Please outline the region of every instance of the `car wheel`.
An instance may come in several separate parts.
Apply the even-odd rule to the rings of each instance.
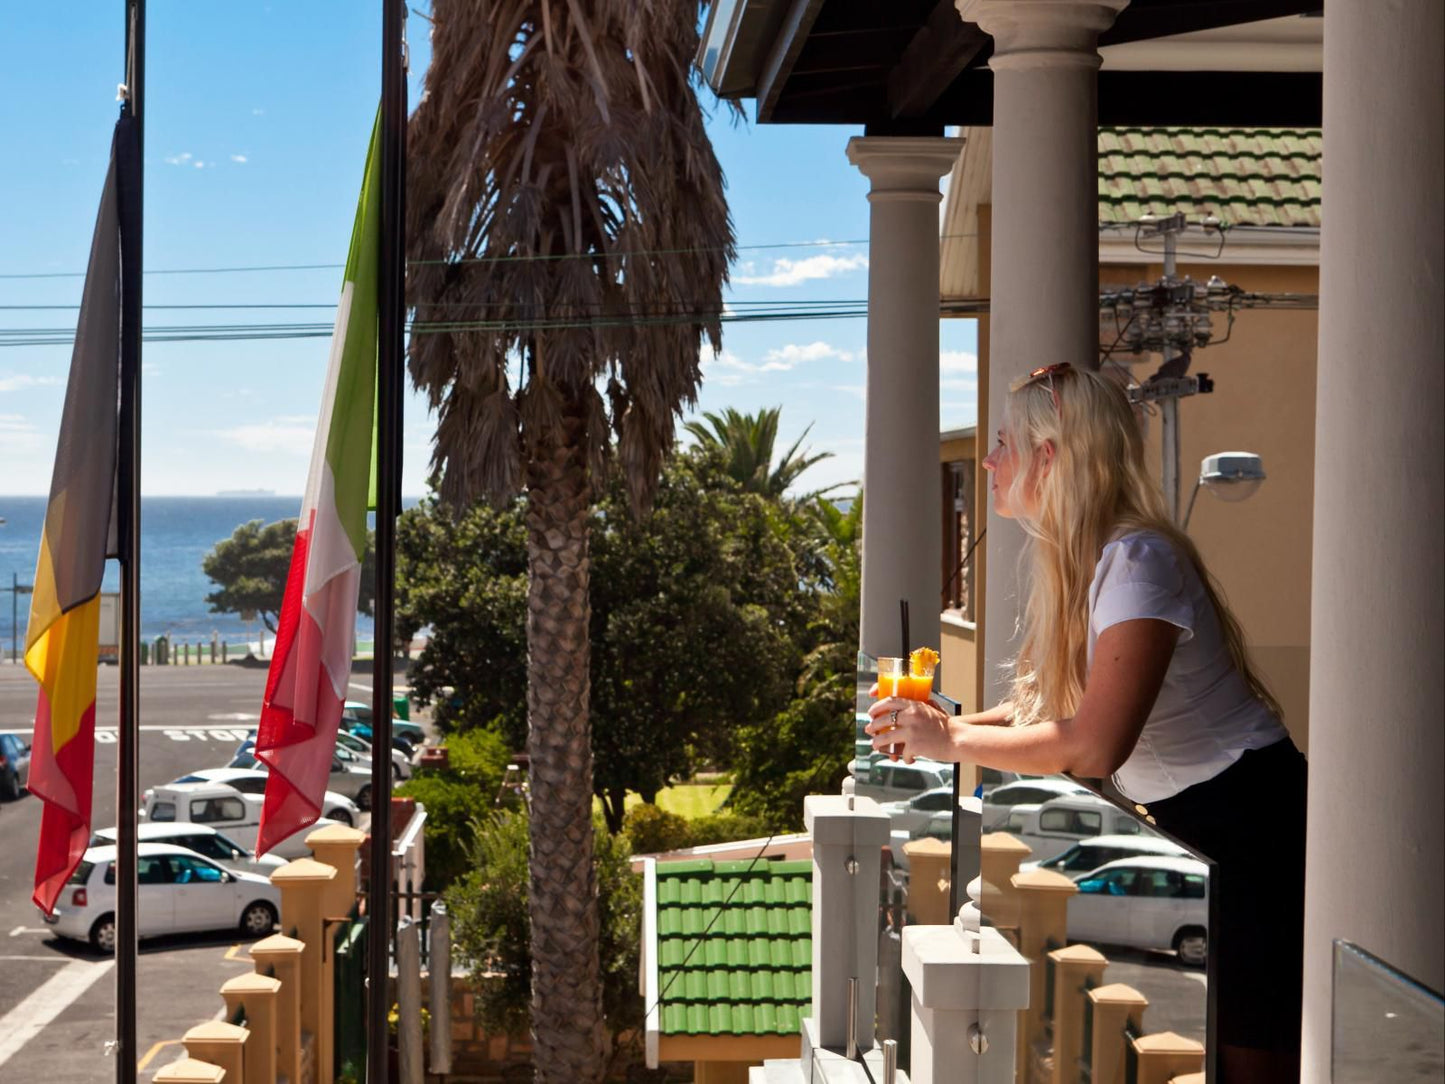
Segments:
[[[100,917],[93,925],[89,933],[89,942],[96,951],[108,955],[113,955],[116,947],[116,932],[114,914],[107,914]]]
[[[264,901],[255,901],[248,905],[242,913],[239,925],[242,932],[250,936],[263,937],[270,934],[278,921],[276,909],[269,903]]]
[[[341,807],[337,807],[326,814],[329,818],[347,826],[353,826],[353,820],[349,811]]]
[[[20,796],[20,787],[15,769],[11,766],[0,780],[0,797],[10,801],[17,800]]]
[[[358,808],[363,811],[368,811],[371,807],[371,788],[369,784],[361,788],[356,795],[354,800]]]
[[[1201,967],[1206,965],[1208,953],[1207,942],[1207,931],[1200,927],[1184,927],[1174,936],[1174,948],[1181,962],[1188,966]]]

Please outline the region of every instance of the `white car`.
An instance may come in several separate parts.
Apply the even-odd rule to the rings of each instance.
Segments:
[[[264,798],[262,793],[242,793],[228,783],[197,781],[165,785],[148,792],[140,814],[151,823],[174,823],[203,824],[222,832],[248,850],[255,850]],[[304,840],[311,830],[340,822],[324,817],[314,824],[296,832],[281,841],[269,852],[286,859],[310,856],[310,850]]]
[[[138,935],[143,938],[183,932],[234,929],[251,938],[265,937],[273,931],[280,912],[280,892],[267,879],[251,873],[229,871],[187,849],[158,843],[141,843],[138,849]],[[46,926],[63,938],[88,941],[98,951],[111,954],[115,949],[115,846],[90,847],[63,890],[53,914],[42,916]]]
[[[879,802],[906,801],[925,791],[947,785],[951,787],[953,779],[953,764],[918,758],[912,764],[892,760],[882,753],[875,753],[864,759],[858,759],[849,764],[854,776],[854,793],[859,796],[871,797]]]
[[[1175,951],[1183,964],[1202,967],[1207,961],[1208,927],[1208,866],[1196,859],[1173,856],[1142,856],[1114,861],[1074,879],[1080,892],[1069,899],[1067,927],[1069,940]]]
[[[185,848],[211,860],[229,870],[253,873],[267,878],[273,871],[287,864],[287,860],[274,854],[258,855],[208,825],[189,823],[159,823],[143,822],[138,825],[138,841],[142,843],[157,842]],[[93,847],[117,844],[117,828],[109,827],[94,831],[89,843]]]
[[[993,830],[1010,815],[1014,808],[1023,805],[1038,805],[1059,797],[1090,794],[1086,787],[1062,777],[1046,777],[1022,779],[1003,783],[987,790],[983,795],[983,824],[986,830]]]
[[[346,795],[362,810],[369,810],[372,787],[372,775],[370,758],[364,761],[348,749],[336,747],[333,751],[328,778],[328,788],[332,791]],[[255,757],[253,748],[250,752],[237,753],[227,766],[234,769],[264,772],[268,770],[266,764]]]
[[[880,807],[890,818],[890,830],[896,832],[907,832],[910,839],[920,835],[937,834],[928,830],[932,824],[940,818],[947,822],[944,829],[945,835],[951,828],[952,811],[954,806],[952,783],[932,788],[905,801],[883,802]]]
[[[1125,835],[1153,835],[1151,831],[1134,816],[1095,794],[1085,793],[1054,798],[1037,806],[1017,806],[998,830],[1007,831],[1031,848],[1033,861],[1041,861],[1052,858],[1080,840],[1104,834]]]
[[[172,781],[171,785],[196,782],[222,783],[232,787],[243,794],[260,797],[264,796],[268,773],[261,769],[225,767],[192,771]],[[324,793],[322,815],[331,820],[351,826],[357,825],[360,811],[356,803],[343,794],[329,790]],[[148,800],[150,794],[149,790],[145,796]]]
[[[1112,861],[1147,855],[1190,857],[1190,851],[1171,841],[1158,836],[1138,834],[1102,835],[1080,840],[1053,857],[1045,860],[1024,862],[1020,867],[1021,871],[1043,868],[1072,877],[1094,870]]]
[[[345,750],[357,757],[358,761],[369,768],[372,758],[373,747],[370,742],[363,739],[344,730],[338,730],[336,737],[337,750]],[[395,747],[391,752],[391,757],[393,780],[402,781],[412,778],[413,768],[407,755]],[[244,754],[254,757],[254,753],[257,731],[252,729],[236,751],[237,759]]]

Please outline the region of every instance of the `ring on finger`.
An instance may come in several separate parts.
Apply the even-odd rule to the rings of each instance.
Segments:
[[[895,727],[897,726],[900,709],[892,709],[889,714],[890,724]]]

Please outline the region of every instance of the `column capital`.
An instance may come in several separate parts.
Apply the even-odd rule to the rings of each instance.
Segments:
[[[940,200],[939,178],[950,172],[963,149],[964,139],[957,137],[864,136],[851,138],[847,145],[847,158],[871,181],[870,200],[881,195],[886,197]]]
[[[1099,33],[1111,26],[1120,11],[1128,5],[1129,0],[954,0],[963,21],[976,24],[994,39],[995,49],[989,66],[995,71],[1008,68],[1079,66],[1099,67],[1097,40]]]

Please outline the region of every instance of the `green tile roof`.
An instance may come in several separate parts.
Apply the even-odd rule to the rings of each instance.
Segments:
[[[657,863],[655,900],[658,937],[660,1028],[662,1035],[790,1035],[799,1032],[799,1018],[811,1004],[811,861],[726,861],[692,860]]]
[[[1151,128],[1102,128],[1099,132],[1099,215],[1103,222],[1135,222],[1144,214],[1167,215],[1181,210],[1192,218],[1212,213],[1228,225],[1320,226],[1322,132],[1316,129],[1155,127]]]

